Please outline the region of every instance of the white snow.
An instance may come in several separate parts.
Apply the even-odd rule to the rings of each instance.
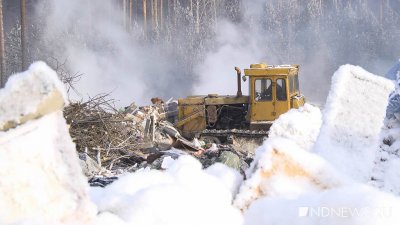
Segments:
[[[236,188],[238,182],[236,174],[229,168],[223,165],[204,171],[199,161],[190,156],[181,156],[169,165],[166,171],[144,170],[131,174],[127,174],[112,184],[103,189],[99,188],[92,188],[91,194],[93,201],[97,204],[100,211],[113,213],[129,224],[142,225],[156,225],[218,224],[242,224],[242,217],[240,212],[231,205],[232,199],[232,193]]]
[[[400,196],[400,121],[396,118],[388,119],[387,117],[385,121],[385,126],[382,132],[380,140],[380,148],[376,156],[375,160],[375,164],[372,175],[373,179],[371,184],[381,189],[395,194]]]
[[[62,105],[56,105],[60,108],[53,108],[54,112],[44,115],[40,115],[39,119],[32,118],[21,125],[7,131],[0,131],[0,224],[7,224],[15,222],[34,222],[38,224],[72,223],[85,223],[91,221],[95,216],[96,210],[87,193],[88,189],[88,184],[80,168],[74,144],[70,138],[66,122],[62,114]],[[62,92],[62,96],[52,96],[59,102],[66,102],[65,90],[54,72],[46,64],[39,62],[30,66],[29,70],[23,73],[13,75],[9,80],[4,89],[0,90],[0,117],[3,122],[8,120],[17,121],[21,114],[27,114],[38,111],[41,106],[46,106],[49,93]]]
[[[357,66],[345,65],[339,68],[332,77],[332,84],[323,113],[323,122],[319,136],[316,143],[315,150],[342,172],[359,181],[365,182],[370,179],[376,152],[378,148],[378,144],[379,134],[382,127],[389,95],[394,89],[393,83],[386,79],[372,74]]]
[[[303,149],[307,150],[311,150],[314,145],[316,140],[319,133],[320,127],[322,123],[322,114],[318,108],[307,103],[303,106],[298,109],[291,109],[286,113],[281,115],[273,124],[270,129],[269,134],[269,138],[278,137],[283,137],[292,140]]]
[[[243,178],[241,174],[236,170],[221,163],[216,163],[205,169],[205,172],[209,174],[210,175],[214,176],[231,192],[232,196],[232,198],[236,195],[243,180]]]
[[[295,224],[314,225],[374,225],[378,224],[397,225],[400,220],[400,198],[358,182],[365,183],[372,175],[378,179],[376,186],[386,191],[400,194],[400,121],[386,121],[386,127],[379,139],[379,135],[383,122],[388,95],[394,85],[385,79],[371,74],[359,67],[347,65],[340,67],[333,77],[331,90],[322,117],[319,109],[309,104],[281,115],[271,128],[269,139],[257,149],[254,160],[247,171],[245,182],[238,171],[219,163],[204,169],[198,160],[177,150],[171,150],[171,156],[181,155],[178,157],[165,157],[162,165],[163,171],[147,169],[121,175],[118,180],[104,188],[95,187],[89,188],[79,166],[77,156],[62,114],[62,106],[56,110],[30,119],[26,122],[19,124],[20,116],[38,112],[37,106],[44,102],[54,90],[59,91],[61,100],[66,103],[66,93],[54,72],[43,63],[36,63],[28,71],[11,78],[5,89],[0,90],[0,122],[14,121],[17,127],[0,132],[0,224],[55,224],[182,225],[226,224],[235,225],[290,225]],[[390,144],[377,145],[389,136],[392,140]]]
[[[323,159],[317,155],[306,151],[297,146],[293,141],[282,138],[270,138],[260,147],[256,151],[256,155],[254,161],[247,172],[248,179],[244,182],[240,189],[239,193],[236,197],[234,205],[244,211],[254,201],[264,196],[273,197],[277,196],[279,197],[283,196],[287,198],[295,198],[300,195],[311,192],[317,192],[323,190],[341,186],[348,183],[348,178],[339,174]]]
[[[397,225],[400,220],[400,202],[399,198],[393,196],[379,191],[366,185],[353,184],[348,186],[328,190],[321,192],[310,193],[303,195],[296,199],[289,199],[281,197],[270,198],[266,197],[260,199],[253,203],[250,207],[244,214],[245,225],[263,225],[267,224],[282,225],[289,225],[293,224],[304,225],[373,225],[381,224],[388,225]]]

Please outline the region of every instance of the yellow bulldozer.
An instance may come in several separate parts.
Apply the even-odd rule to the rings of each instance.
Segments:
[[[268,131],[274,120],[292,108],[298,108],[305,104],[305,98],[300,94],[298,77],[299,65],[269,65],[261,63],[262,64],[251,64],[249,69],[244,69],[244,76],[241,78],[241,70],[236,67],[238,89],[236,95],[229,96],[222,96],[215,94],[209,94],[205,96],[191,96],[184,98],[178,99],[178,118],[174,125],[184,137],[188,138],[201,137],[207,139],[211,138],[213,142],[225,141],[233,136],[248,136],[253,137],[258,136],[262,137],[268,135]],[[241,86],[241,81],[246,82],[248,76],[249,83],[249,92],[248,96],[242,95]]]

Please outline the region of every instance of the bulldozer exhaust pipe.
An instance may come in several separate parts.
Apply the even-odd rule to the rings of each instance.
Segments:
[[[241,72],[240,68],[236,67],[235,68],[235,69],[237,73],[237,86],[238,90],[237,91],[237,95],[235,96],[239,97],[242,97],[241,84]]]

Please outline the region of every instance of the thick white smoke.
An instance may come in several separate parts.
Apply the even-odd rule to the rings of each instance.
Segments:
[[[76,98],[83,98],[101,93],[112,93],[109,95],[120,102],[116,103],[120,106],[127,105],[134,101],[140,104],[149,104],[149,99],[154,96],[170,97],[174,94],[181,96],[190,92],[192,80],[188,73],[182,70],[182,62],[177,55],[167,41],[161,42],[152,42],[150,32],[146,38],[143,33],[141,21],[136,21],[131,31],[124,26],[123,12],[116,1],[63,0],[55,1],[40,1],[37,6],[37,15],[44,18],[42,32],[43,45],[50,55],[61,61],[66,60],[66,66],[70,71],[83,73],[82,79],[75,86],[81,96],[72,96]]]
[[[142,17],[137,8],[132,29],[126,28],[120,1],[60,0],[55,1],[41,0],[37,6],[37,19],[43,23],[41,41],[47,56],[52,56],[60,60],[67,59],[67,66],[70,71],[84,74],[76,86],[80,94],[78,98],[111,92],[111,97],[119,101],[118,106],[127,105],[134,101],[140,104],[148,104],[151,97],[158,96],[163,98],[182,97],[192,94],[204,94],[213,93],[234,95],[236,91],[236,77],[234,67],[246,68],[252,63],[265,62],[269,64],[300,64],[300,88],[309,100],[320,103],[324,102],[333,72],[342,64],[349,63],[359,65],[377,74],[383,74],[398,57],[399,47],[391,42],[400,39],[400,33],[395,31],[396,21],[400,21],[399,16],[395,13],[400,4],[391,3],[383,6],[380,15],[376,2],[351,4],[344,1],[324,1],[323,5],[313,0],[303,2],[292,0],[272,0],[236,1],[229,6],[228,1],[206,4],[199,0],[200,11],[209,6],[211,10],[196,17],[196,0],[191,7],[186,1],[176,1],[174,19],[166,13],[169,9],[164,8],[164,29],[152,30],[150,14],[148,18],[147,35],[144,35]],[[243,94],[247,93],[248,83],[243,83]],[[233,11],[237,12],[234,19],[228,16]]]

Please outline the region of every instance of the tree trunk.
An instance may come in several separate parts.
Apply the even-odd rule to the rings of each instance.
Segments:
[[[163,21],[164,11],[163,13],[164,7],[164,1],[162,0],[160,0],[160,27],[162,30],[163,26]]]
[[[5,55],[4,40],[4,36],[3,17],[3,2],[4,1],[0,0],[0,87],[4,87],[5,81],[6,81],[5,68]]]
[[[154,28],[155,21],[154,20],[154,0],[150,0],[150,5],[151,3],[150,8],[151,23],[151,28]]]
[[[380,26],[384,25],[383,24],[383,1],[385,0],[381,0],[380,3],[380,20],[379,18],[380,22]]]
[[[213,0],[213,9],[214,17],[213,15],[214,19],[214,24],[217,29],[217,24],[218,26],[217,21],[217,9],[216,0]]]
[[[195,26],[197,35],[199,32],[200,34],[200,5],[199,1],[201,0],[196,0],[196,21]]]
[[[129,0],[129,31],[131,31],[133,26],[133,17],[132,19],[133,15],[133,0]]]
[[[147,7],[146,3],[147,5],[147,0],[143,0],[143,19],[144,24],[143,26],[145,36],[147,32]]]
[[[127,9],[126,4],[126,0],[122,0],[122,5],[123,5],[122,9],[123,13],[122,16],[123,14],[123,24],[125,31],[127,27],[127,23],[126,16],[127,18],[126,9]]]
[[[153,0],[154,2],[154,25],[155,27],[153,28],[157,29],[159,24],[158,23],[158,0]]]
[[[21,28],[21,68],[22,66],[21,71],[25,70],[27,66],[27,53],[26,49],[27,45],[26,30],[26,0],[21,0],[20,3],[20,10]]]

